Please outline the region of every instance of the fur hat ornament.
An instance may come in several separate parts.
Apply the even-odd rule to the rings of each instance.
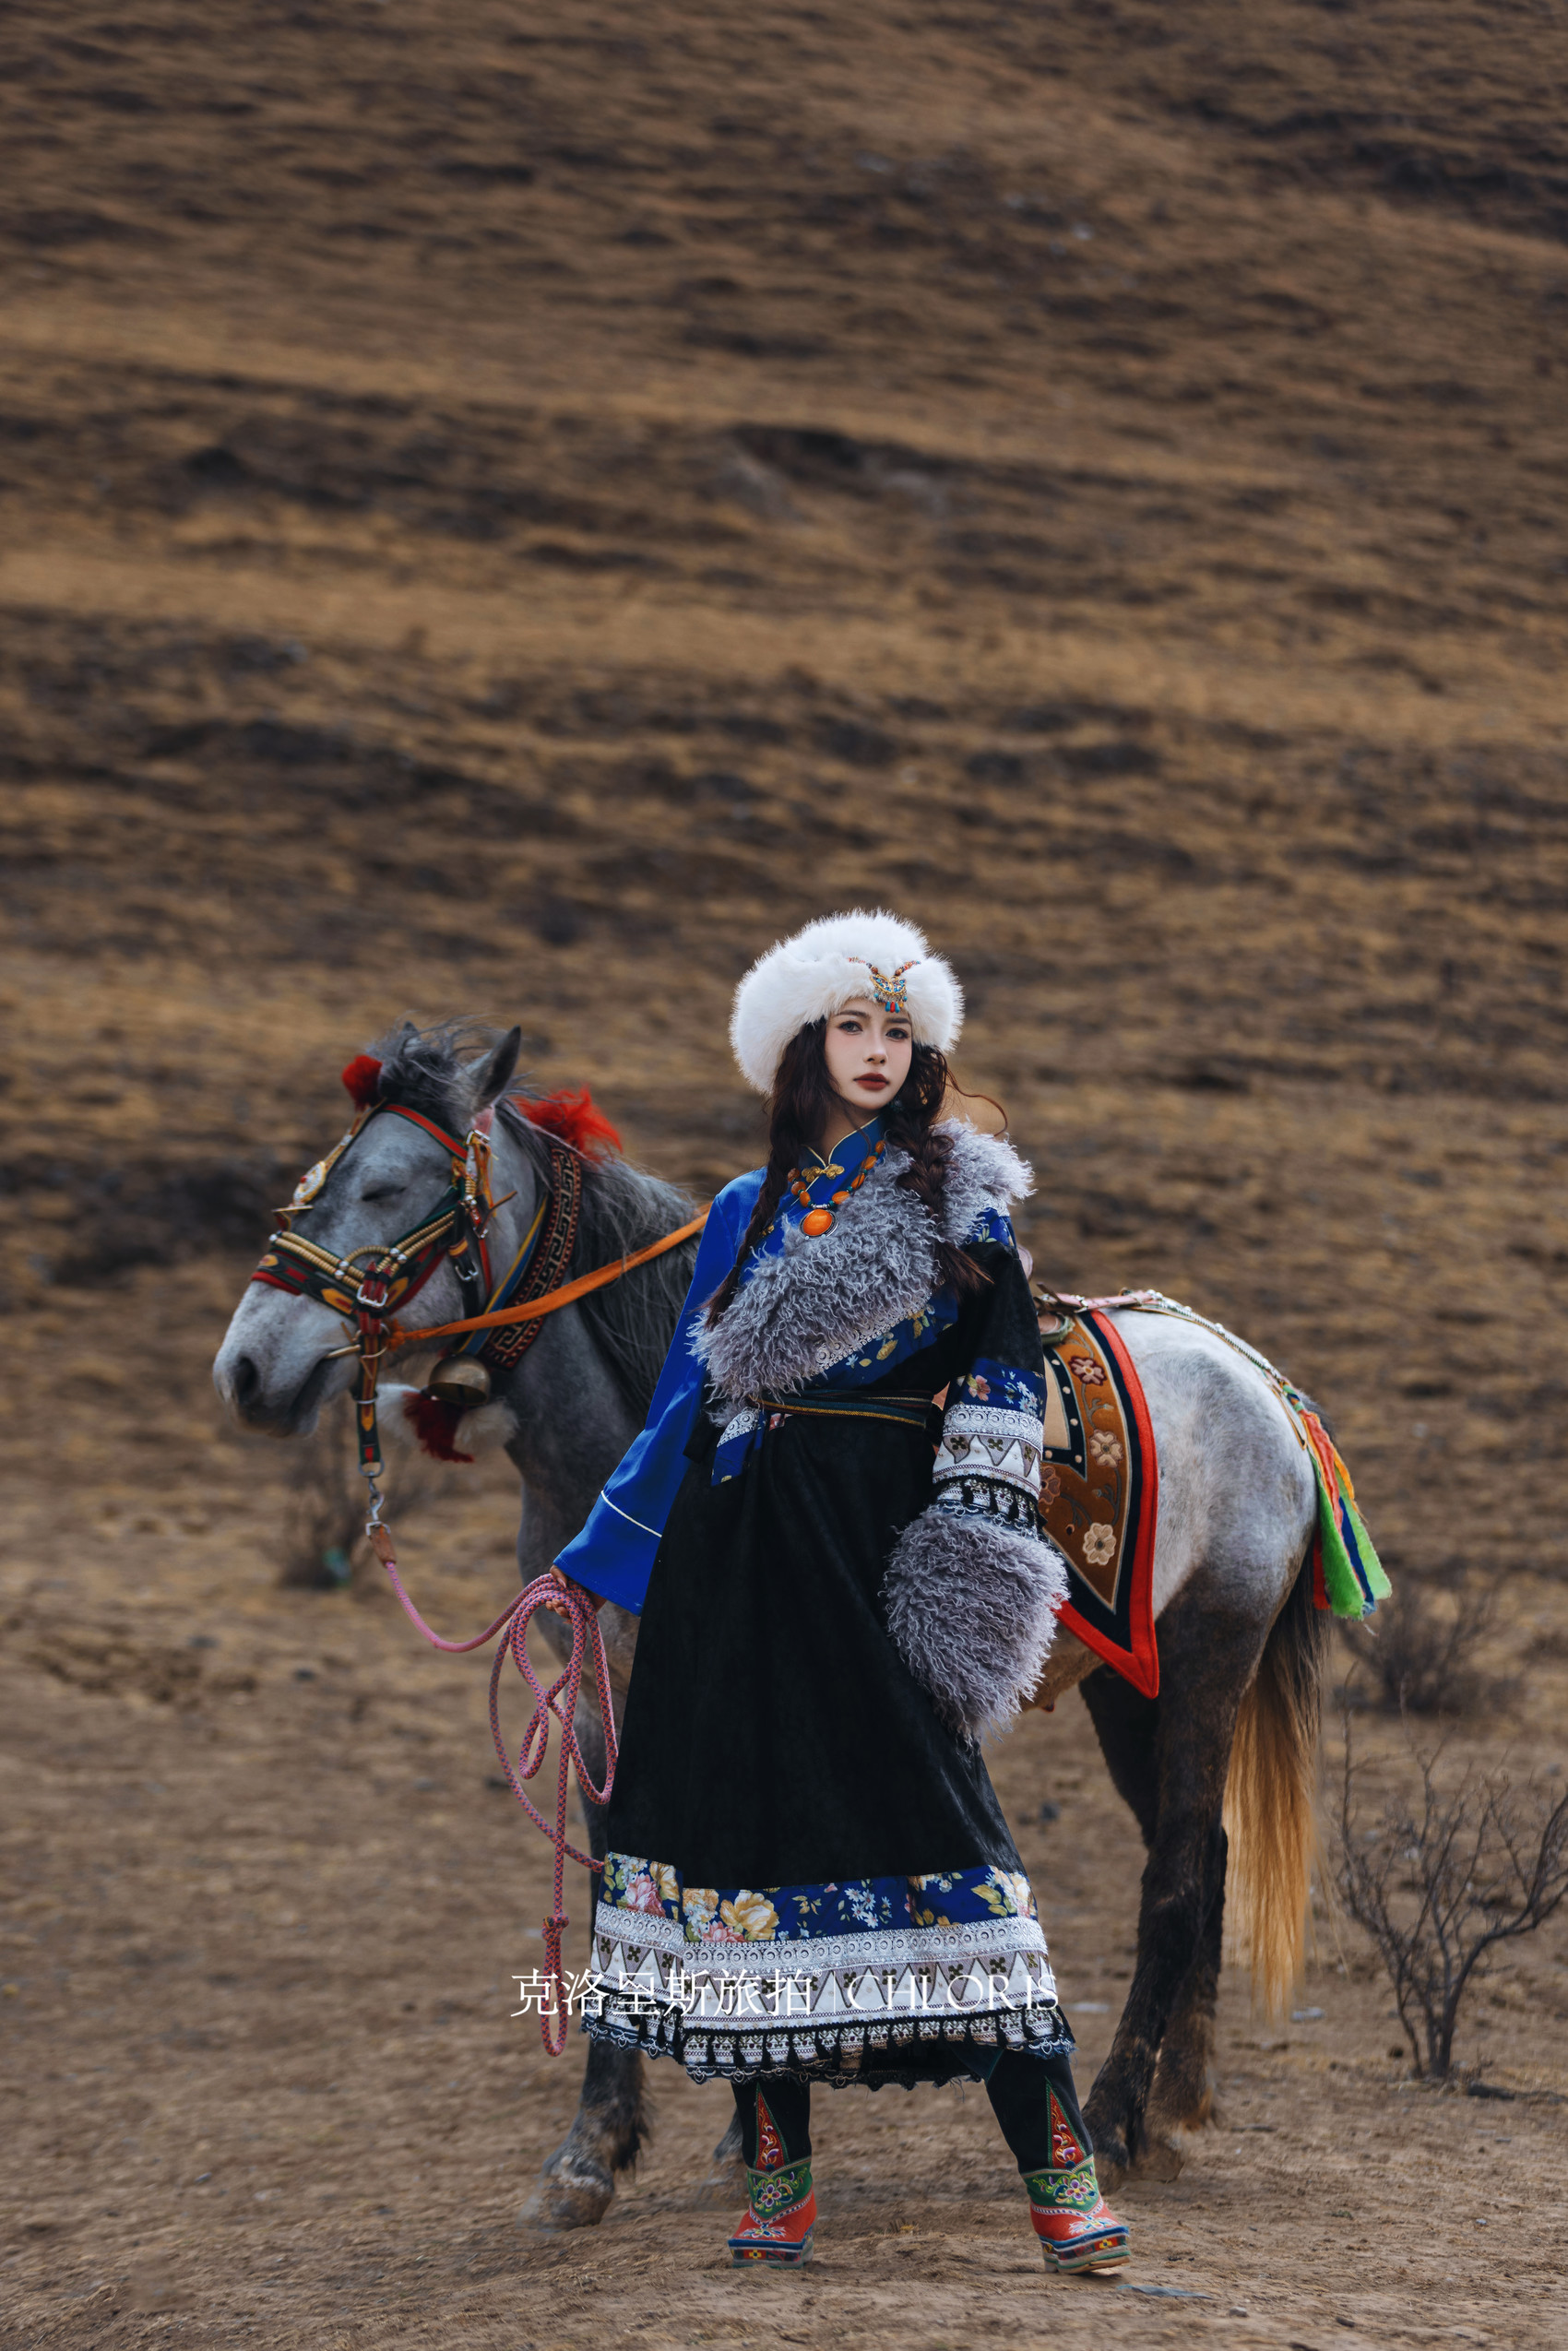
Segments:
[[[766,952],[748,971],[736,990],[731,1028],[731,1044],[744,1076],[760,1093],[769,1092],[785,1049],[798,1030],[832,1015],[854,997],[866,997],[909,1018],[914,1040],[947,1052],[958,1038],[963,1019],[963,991],[946,961],[930,954],[924,936],[915,926],[886,911],[857,909],[818,920]]]

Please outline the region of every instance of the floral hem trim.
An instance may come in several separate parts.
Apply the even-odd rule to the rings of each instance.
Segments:
[[[678,2058],[695,2080],[784,2068],[839,2081],[928,2072],[934,2047],[984,2053],[976,2070],[1003,2048],[1051,2051],[1071,2045],[1057,2003],[1057,1989],[1026,1878],[996,1869],[759,1892],[687,1888],[671,1869],[610,1856],[583,2001],[585,2028],[599,2037]]]
[[[762,1888],[698,1886],[670,1863],[612,1851],[604,1864],[595,1929],[601,1935],[622,1935],[668,1950],[766,1946],[761,1965],[771,1965],[766,1951],[781,1945],[808,1953],[818,1965],[826,1941],[854,1938],[857,1956],[876,1963],[889,1935],[906,1937],[916,1930],[1028,1927],[1028,1934],[1008,1938],[1044,1953],[1045,1944],[1028,1876],[992,1864],[970,1869]]]
[[[596,1918],[589,1981],[603,1995],[651,1999],[720,2030],[743,2029],[746,2020],[787,2020],[837,2027],[844,2021],[934,2016],[938,2021],[1024,2012],[1056,2002],[1055,1981],[1038,1922],[1021,1919],[815,1938],[807,1942],[691,1946],[673,1921],[631,1917],[601,1902]]]

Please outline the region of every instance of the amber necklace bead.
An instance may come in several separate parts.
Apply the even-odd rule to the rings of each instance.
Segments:
[[[788,1180],[790,1192],[807,1211],[802,1220],[801,1232],[808,1238],[818,1238],[831,1230],[837,1220],[837,1214],[866,1180],[885,1148],[884,1138],[878,1141],[863,1159],[861,1168],[846,1187],[830,1194],[830,1205],[812,1207],[809,1181],[803,1178],[800,1168],[791,1170]]]

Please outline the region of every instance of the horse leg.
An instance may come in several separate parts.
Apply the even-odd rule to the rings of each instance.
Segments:
[[[1153,1843],[1158,1807],[1158,1729],[1160,1705],[1135,1690],[1108,1667],[1101,1666],[1078,1684],[1114,1787],[1135,1818],[1146,1850]],[[1086,2108],[1086,2116],[1098,2150],[1102,2184],[1113,2185],[1126,2167],[1106,2149],[1101,2131]]]
[[[599,2224],[613,2198],[615,2173],[633,2167],[650,2128],[643,2056],[638,2050],[590,2039],[579,2105],[565,2139],[546,2161],[539,2183],[521,2215],[528,2225],[560,2231]],[[580,1711],[575,1727],[591,1779],[602,1786],[604,1755],[601,1726],[586,1708]],[[604,1809],[582,1799],[590,1853],[601,1862],[607,1850]],[[590,1906],[598,1895],[598,1878],[591,1874],[588,1880]]]
[[[1170,2132],[1195,2129],[1218,2120],[1214,2056],[1217,2003],[1221,1960],[1228,1838],[1222,1824],[1211,1842],[1206,1912],[1198,1951],[1180,1992],[1161,2043],[1150,2101],[1150,2136],[1170,2147]]]
[[[1211,1861],[1212,1882],[1206,1888],[1206,1918],[1198,1953],[1180,1991],[1160,2045],[1151,2101],[1152,2128],[1141,2168],[1174,2178],[1182,2167],[1182,2152],[1169,2140],[1170,2131],[1209,2120],[1213,2096],[1212,2051],[1221,1943],[1225,1841],[1222,1828]],[[1153,1842],[1158,1815],[1158,1783],[1156,1739],[1159,1703],[1142,1696],[1106,1667],[1080,1685],[1114,1785],[1137,1821],[1146,1847]]]
[[[1079,1685],[1114,1787],[1134,1815],[1146,1848],[1151,1844],[1158,1812],[1157,1732],[1160,1704],[1143,1695],[1107,1666],[1102,1664]]]
[[[1255,1673],[1241,1699],[1234,1725],[1225,1798],[1227,1821],[1214,1832],[1210,1846],[1206,1915],[1198,1950],[1162,2041],[1151,2101],[1161,2130],[1194,2128],[1216,2119],[1213,2063],[1216,2009],[1229,1877],[1236,1875],[1242,1942],[1252,1947],[1254,2000],[1281,2004],[1301,1960],[1301,1932],[1315,1844],[1314,1795],[1323,1669],[1329,1632],[1327,1618],[1315,1607],[1309,1550],[1274,1621]]]
[[[1162,2040],[1197,1964],[1218,1900],[1216,1868],[1225,1787],[1238,1706],[1261,1645],[1258,1627],[1204,1602],[1202,1592],[1189,1588],[1160,1624],[1161,1692],[1151,1719],[1098,1692],[1090,1703],[1112,1723],[1111,1761],[1113,1776],[1125,1775],[1149,1850],[1143,1879],[1134,1977],[1111,2049],[1086,2103],[1085,2114],[1106,2178],[1118,2176],[1149,2153],[1146,2115]]]
[[[613,2198],[615,2172],[632,2166],[647,2130],[641,2052],[595,2041],[590,2043],[578,2109],[565,2139],[548,2159],[521,2218],[529,2226],[558,2231],[599,2224]]]

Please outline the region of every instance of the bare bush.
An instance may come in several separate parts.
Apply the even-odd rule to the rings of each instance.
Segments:
[[[1435,2082],[1449,2078],[1460,2005],[1470,1985],[1483,1977],[1501,1944],[1538,1929],[1568,1895],[1568,1790],[1559,1796],[1531,1781],[1517,1788],[1505,1773],[1467,1770],[1451,1787],[1440,1787],[1435,1773],[1442,1753],[1415,1757],[1420,1775],[1420,1808],[1396,1800],[1384,1807],[1372,1828],[1361,1828],[1357,1821],[1349,1721],[1347,1716],[1337,1878],[1345,1907],[1372,1938],[1393,1984],[1399,2019],[1410,2047],[1415,2072]]]
[[[1380,1605],[1375,1616],[1360,1624],[1347,1623],[1342,1630],[1357,1663],[1370,1679],[1371,1703],[1388,1712],[1421,1716],[1462,1716],[1501,1697],[1503,1687],[1477,1668],[1474,1653],[1491,1627],[1499,1589],[1498,1580],[1469,1585],[1441,1599],[1417,1583],[1407,1578],[1391,1599]],[[1366,1703],[1354,1682],[1346,1691],[1349,1704]]]

